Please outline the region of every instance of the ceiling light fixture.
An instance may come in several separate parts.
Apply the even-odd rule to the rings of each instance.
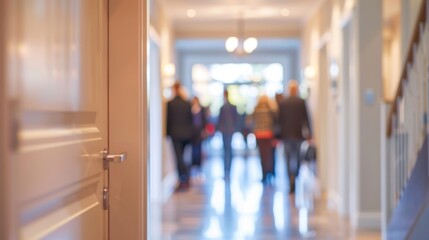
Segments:
[[[225,47],[227,51],[231,53],[235,53],[238,55],[250,54],[251,53],[257,48],[258,44],[258,40],[254,37],[244,38],[244,20],[240,13],[240,15],[238,21],[237,36],[232,36],[227,38],[225,42]]]
[[[313,66],[309,65],[305,67],[304,71],[304,75],[306,80],[313,80],[316,74],[315,68]]]
[[[186,13],[189,18],[194,18],[196,15],[196,11],[193,9],[188,9]]]

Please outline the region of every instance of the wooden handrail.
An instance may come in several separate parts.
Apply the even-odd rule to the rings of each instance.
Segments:
[[[420,24],[426,22],[427,18],[427,11],[426,7],[428,3],[428,0],[423,0],[420,7],[419,13],[414,26],[413,33],[410,43],[408,47],[408,51],[407,56],[405,60],[400,79],[397,89],[395,97],[391,108],[389,114],[387,126],[387,137],[391,137],[393,130],[392,121],[394,116],[397,112],[397,100],[402,97],[403,93],[402,90],[403,82],[408,81],[407,77],[408,73],[408,69],[407,65],[412,62],[414,57],[414,53],[413,46],[419,42],[421,36],[420,28]]]

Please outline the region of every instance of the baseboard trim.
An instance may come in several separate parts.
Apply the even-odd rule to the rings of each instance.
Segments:
[[[176,184],[177,174],[174,172],[173,172],[164,177],[164,178],[162,181],[162,200],[164,203],[168,201],[174,191],[175,186]]]
[[[381,227],[381,213],[379,212],[364,212],[358,214],[357,225],[356,227],[359,229],[372,230],[379,230]]]

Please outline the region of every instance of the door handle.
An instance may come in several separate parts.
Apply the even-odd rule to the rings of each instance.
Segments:
[[[104,149],[102,152],[102,154],[104,170],[107,170],[109,167],[109,163],[113,162],[114,163],[120,163],[124,162],[127,158],[127,154],[128,153],[124,152],[120,154],[109,154],[109,150],[108,149]]]
[[[127,157],[127,153],[123,152],[125,153],[117,154],[119,155],[112,154],[108,154],[106,157],[107,161],[110,162],[120,163],[126,160]]]

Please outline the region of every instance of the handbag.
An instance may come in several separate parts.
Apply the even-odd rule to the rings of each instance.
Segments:
[[[317,150],[315,145],[313,144],[311,144],[306,141],[305,141],[301,144],[300,153],[300,159],[310,162],[311,161],[316,161],[317,157]]]

